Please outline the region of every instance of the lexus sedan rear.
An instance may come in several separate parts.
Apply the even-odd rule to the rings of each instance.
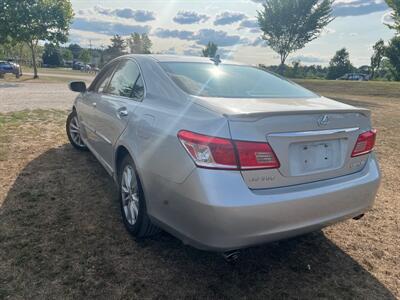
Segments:
[[[150,55],[132,55],[118,58],[107,65],[87,89],[83,82],[71,82],[71,89],[80,93],[67,120],[67,132],[72,145],[81,150],[89,149],[115,180],[119,188],[122,219],[128,231],[138,238],[153,235],[160,227],[196,248],[217,251],[228,251],[303,234],[365,213],[373,204],[380,180],[379,168],[373,151],[376,133],[371,124],[369,111],[334,101],[317,95],[285,79],[260,69],[234,62],[190,57]]]

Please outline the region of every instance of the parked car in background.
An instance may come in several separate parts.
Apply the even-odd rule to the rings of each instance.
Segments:
[[[371,76],[367,74],[357,73],[348,73],[338,78],[337,80],[342,80],[359,81],[369,81],[370,77]]]
[[[371,126],[370,113],[367,109],[354,107],[319,96],[292,82],[260,69],[239,63],[205,58],[155,55],[130,55],[117,58],[106,65],[87,89],[84,82],[71,82],[70,89],[79,93],[66,124],[67,135],[72,145],[79,150],[89,149],[114,179],[119,188],[122,219],[128,231],[136,237],[144,237],[154,234],[160,227],[189,244],[201,249],[225,252],[226,257],[231,257],[233,250],[303,234],[348,219],[359,218],[372,206],[380,181],[380,174],[377,161],[373,152],[376,132]]]
[[[81,62],[75,61],[72,64],[72,69],[75,70],[82,70],[85,66],[85,64]]]
[[[6,74],[14,74],[16,78],[19,78],[21,75],[22,77],[22,70],[19,64],[17,64],[11,61],[0,61],[0,76],[4,76]]]

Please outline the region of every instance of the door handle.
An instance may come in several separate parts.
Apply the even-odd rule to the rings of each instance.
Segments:
[[[96,107],[97,105],[96,101],[95,103],[94,101],[92,104],[93,107]]]
[[[124,117],[128,116],[128,112],[126,108],[124,107],[119,109],[118,110],[118,114],[120,117]]]

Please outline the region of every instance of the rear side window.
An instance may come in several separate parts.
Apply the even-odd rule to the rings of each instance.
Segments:
[[[317,96],[309,91],[292,82],[268,72],[254,67],[249,66],[221,64],[217,66],[213,64],[207,63],[175,62],[161,63],[160,64],[178,86],[189,94],[207,97],[238,98],[310,98]]]
[[[106,93],[109,94],[124,97],[126,97],[138,100],[142,98],[144,93],[144,87],[143,83],[138,66],[133,61],[125,60],[121,61],[114,74],[107,88]]]

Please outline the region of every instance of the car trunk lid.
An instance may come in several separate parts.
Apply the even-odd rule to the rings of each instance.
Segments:
[[[232,139],[244,141],[268,142],[274,151],[280,163],[280,167],[276,169],[242,170],[242,175],[249,188],[255,189],[272,188],[318,181],[345,175],[360,171],[366,163],[366,156],[352,158],[351,154],[359,134],[370,129],[370,114],[368,110],[355,107],[324,98],[315,99],[278,99],[251,101],[253,105],[247,103],[243,100],[226,100],[232,106],[223,107],[224,100],[209,104],[208,107],[221,112],[228,118]]]

